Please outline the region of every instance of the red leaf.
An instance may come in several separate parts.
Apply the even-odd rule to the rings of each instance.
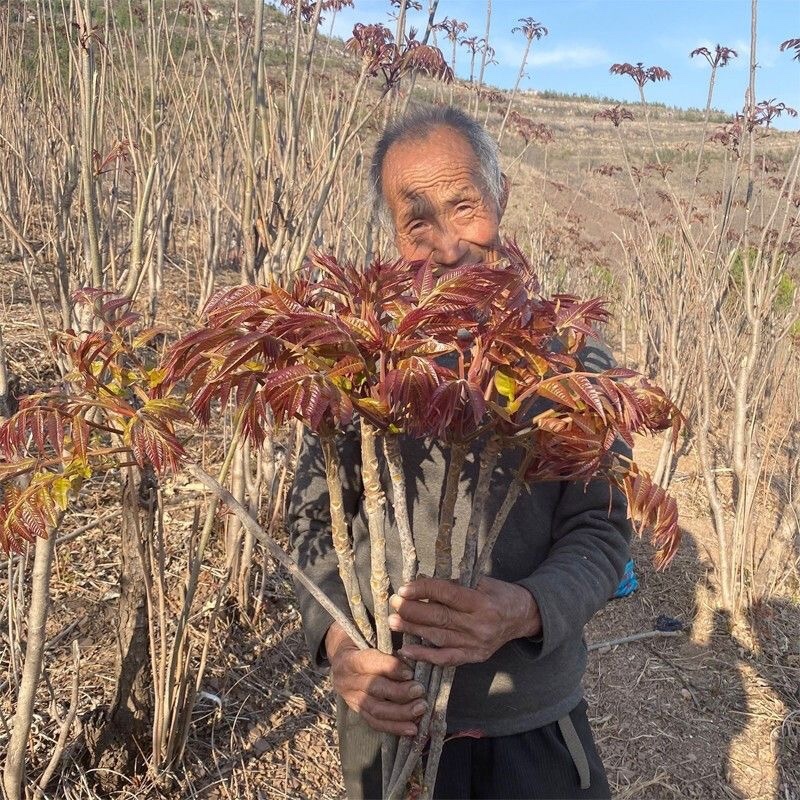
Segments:
[[[407,430],[412,435],[424,435],[425,427],[421,424],[427,415],[432,395],[439,382],[439,378],[436,368],[428,359],[417,356],[412,356],[398,362],[397,368],[389,371],[380,385],[379,394],[390,410],[395,424]]]
[[[414,278],[413,285],[414,292],[418,301],[424,300],[430,293],[434,285],[433,266],[432,262],[429,258],[418,270]]]
[[[479,387],[472,386],[466,379],[458,379],[439,384],[431,398],[429,411],[424,426],[431,434],[448,441],[463,440],[477,428],[486,411],[486,401]]]
[[[149,464],[156,472],[161,474],[167,470],[175,471],[184,454],[184,450],[173,430],[172,424],[173,420],[188,419],[188,412],[179,406],[177,401],[169,399],[155,399],[147,402],[133,417],[126,430],[124,440],[130,445],[137,464],[143,468]]]
[[[664,569],[674,556],[681,538],[681,532],[678,526],[677,504],[673,498],[667,494],[663,488],[653,483],[648,474],[632,471],[625,475],[621,485],[628,501],[628,513],[640,532],[647,527],[651,528],[651,539],[657,550],[654,561],[657,569]]]

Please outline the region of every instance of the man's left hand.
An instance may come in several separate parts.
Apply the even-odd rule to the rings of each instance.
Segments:
[[[420,660],[442,666],[454,666],[485,661],[504,644],[513,639],[540,635],[542,625],[538,607],[531,593],[521,586],[487,577],[482,577],[475,589],[465,588],[451,581],[421,577],[400,588],[389,601],[394,612],[389,619],[391,630],[417,635],[423,639],[423,644],[403,646],[398,655],[413,660]]]

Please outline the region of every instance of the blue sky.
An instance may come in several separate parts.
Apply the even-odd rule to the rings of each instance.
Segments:
[[[646,87],[649,100],[684,107],[705,107],[709,66],[703,58],[689,59],[689,52],[698,47],[719,44],[734,48],[740,56],[718,73],[713,105],[730,113],[741,109],[748,78],[751,0],[494,0],[490,42],[496,48],[498,64],[487,68],[486,81],[500,87],[513,87],[524,48],[524,37],[510,32],[520,17],[532,17],[550,29],[547,37],[533,43],[521,88],[599,95],[633,102],[639,95],[630,77],[609,75],[611,63],[626,62],[661,66],[672,72],[672,81]],[[758,100],[774,98],[800,110],[800,63],[777,49],[781,41],[800,37],[800,0],[759,0],[756,94]],[[386,0],[354,0],[356,7],[339,12],[334,21],[334,34],[348,39],[355,22],[384,22],[394,31],[394,24],[388,21]],[[484,36],[486,0],[440,0],[436,20],[447,16],[469,23],[468,36]],[[457,73],[468,78],[469,51],[459,46]],[[800,131],[800,118],[779,120],[779,128]],[[428,13],[411,13],[411,24],[423,30]],[[439,43],[449,60],[450,44],[441,34]],[[329,19],[321,27],[326,33],[329,29]]]

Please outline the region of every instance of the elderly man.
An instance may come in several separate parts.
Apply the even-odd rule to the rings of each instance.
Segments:
[[[358,650],[341,628],[301,589],[298,593],[307,639],[316,665],[330,668],[337,697],[337,724],[343,772],[349,798],[381,797],[380,732],[412,736],[424,708],[423,693],[406,662],[419,660],[458,667],[447,714],[449,739],[444,748],[434,795],[443,798],[609,798],[606,774],[594,745],[580,686],[587,659],[582,627],[614,592],[628,557],[629,528],[623,496],[602,484],[550,483],[540,484],[519,498],[495,547],[490,573],[472,590],[426,576],[400,586],[400,551],[394,519],[387,516],[387,561],[393,588],[391,629],[422,636],[422,644],[401,648],[397,656]],[[375,150],[371,173],[379,209],[393,226],[398,254],[410,260],[431,258],[441,270],[494,259],[509,185],[499,166],[497,146],[479,123],[454,108],[429,108],[413,112],[386,129]],[[299,464],[289,519],[294,553],[302,568],[344,609],[348,607],[331,542],[324,470],[318,446],[309,436]],[[437,443],[409,440],[402,442],[412,520],[423,570],[430,571],[447,456]],[[342,443],[342,482],[362,595],[370,598],[368,530],[363,502],[358,441],[355,433]],[[474,456],[465,472],[456,509],[456,532],[465,528],[476,467]],[[607,352],[591,346],[582,355],[587,368],[598,370],[612,366]],[[510,479],[514,465],[512,456],[500,461],[494,480]]]

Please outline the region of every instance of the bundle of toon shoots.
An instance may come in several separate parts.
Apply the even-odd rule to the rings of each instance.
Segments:
[[[659,568],[668,564],[680,540],[675,502],[613,447],[618,438],[632,446],[632,436],[680,426],[681,414],[662,391],[631,370],[583,371],[578,355],[594,325],[609,317],[602,299],[582,301],[572,296],[541,297],[531,266],[516,246],[508,244],[501,264],[468,266],[437,274],[430,264],[374,263],[364,269],[316,254],[291,288],[248,286],[227,291],[208,304],[206,327],[189,335],[174,347],[166,367],[169,382],[189,377],[192,410],[207,425],[214,402],[234,400],[241,412],[244,433],[257,441],[264,437],[269,407],[276,426],[297,418],[320,437],[329,489],[332,535],[353,621],[346,628],[358,645],[392,653],[384,531],[384,503],[377,448],[384,447],[403,558],[403,583],[412,580],[418,571],[414,535],[410,527],[398,437],[433,437],[451,450],[439,523],[434,578],[454,578],[473,588],[489,563],[492,548],[523,486],[532,481],[605,479],[624,490],[633,522],[650,529]],[[415,736],[396,742],[386,734],[383,749],[384,797],[402,798],[427,743],[430,750],[422,783],[422,797],[431,797],[445,733],[445,712],[455,669],[418,664],[415,678],[427,686],[428,709]],[[363,479],[370,538],[375,631],[361,599],[342,501],[336,438],[354,419],[360,427]],[[480,466],[460,566],[454,576],[450,538],[458,485],[467,452],[475,447],[480,442]],[[519,450],[519,467],[491,524],[486,520],[492,473],[502,450]],[[479,531],[488,531],[479,553]]]
[[[384,526],[386,497],[382,488],[377,447],[384,448],[402,551],[404,584],[417,576],[415,533],[410,529],[399,437],[434,438],[450,451],[435,547],[435,575],[473,588],[488,565],[493,546],[522,488],[533,481],[604,479],[624,491],[637,529],[650,528],[658,568],[668,564],[679,542],[676,504],[613,445],[620,440],[632,446],[632,435],[679,427],[682,416],[662,391],[627,368],[594,373],[582,369],[578,353],[608,313],[602,300],[581,301],[571,296],[541,297],[531,266],[515,245],[507,245],[500,264],[467,266],[437,274],[429,263],[373,263],[364,270],[323,255],[314,255],[289,288],[244,285],[216,295],[207,307],[205,325],[176,342],[159,368],[147,368],[141,351],[158,330],[131,333],[138,319],[127,300],[88,290],[78,300],[92,305],[100,324],[87,334],[62,333],[56,345],[73,370],[59,389],[22,399],[19,412],[0,427],[0,548],[19,549],[21,540],[47,535],[87,478],[119,467],[163,472],[184,466],[220,497],[335,618],[359,647],[391,652]],[[197,465],[188,464],[175,425],[190,420],[187,405],[204,426],[230,403],[235,407],[234,437],[248,437],[258,444],[276,427],[298,419],[319,436],[326,464],[333,541],[351,608],[339,610],[298,568],[238,502]],[[416,664],[416,679],[426,686],[428,707],[415,737],[383,738],[384,797],[401,798],[415,782],[427,798],[432,794],[446,728],[444,718],[455,669]],[[360,426],[365,503],[369,525],[375,630],[362,601],[342,501],[336,438],[352,423]],[[479,468],[461,561],[454,575],[451,540],[457,489],[468,452],[479,452]],[[504,495],[494,520],[487,519],[492,474],[502,451],[517,450],[519,467],[511,483],[493,488]],[[426,745],[430,747],[423,776],[417,768]]]

